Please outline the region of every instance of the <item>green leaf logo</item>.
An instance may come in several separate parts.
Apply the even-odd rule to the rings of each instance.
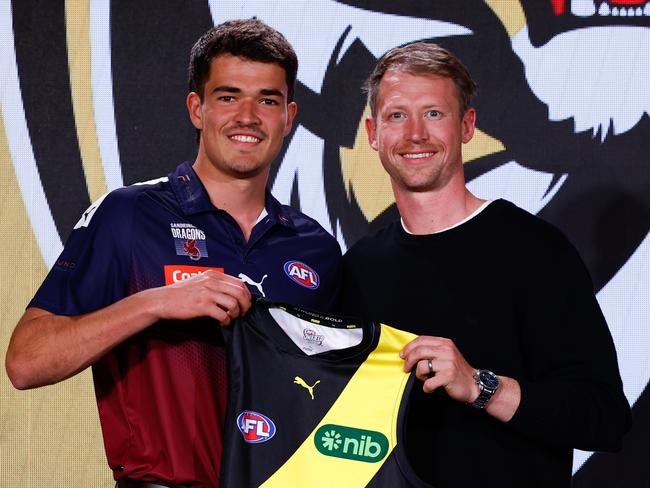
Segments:
[[[331,424],[327,424],[320,427],[316,432],[314,436],[314,442],[315,446],[320,453],[327,456],[342,458],[355,461],[370,462],[372,463],[380,461],[385,457],[388,451],[389,444],[386,436],[379,432]]]

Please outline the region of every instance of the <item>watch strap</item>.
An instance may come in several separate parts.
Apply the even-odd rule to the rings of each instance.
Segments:
[[[476,383],[479,388],[479,395],[474,401],[469,404],[476,409],[484,409],[487,404],[496,392],[499,386],[499,382],[495,374],[490,371],[484,370],[476,370],[474,374],[474,379]],[[481,372],[485,372],[489,374],[495,378],[497,382],[496,387],[492,388],[487,387],[480,378]]]

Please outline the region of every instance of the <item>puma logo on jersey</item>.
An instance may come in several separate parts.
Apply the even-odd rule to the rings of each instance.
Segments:
[[[266,279],[268,275],[266,274],[264,275],[259,283],[252,280],[250,277],[243,273],[239,273],[238,277],[247,284],[256,287],[259,291],[261,293],[262,297],[266,296],[262,288],[262,284],[265,279]]]
[[[314,399],[314,395],[313,391],[315,386],[320,383],[320,380],[318,380],[312,385],[311,386],[306,383],[301,377],[297,376],[294,379],[293,383],[299,385],[308,390],[310,396],[313,401]]]

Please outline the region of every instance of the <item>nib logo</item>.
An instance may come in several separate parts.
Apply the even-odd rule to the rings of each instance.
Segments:
[[[321,439],[322,444],[323,448],[327,449],[327,450],[331,451],[335,449],[339,449],[340,445],[342,444],[341,435],[334,430],[329,431],[325,431]]]
[[[328,456],[373,463],[381,460],[385,457],[389,450],[388,439],[380,432],[359,429],[331,424],[326,424],[319,428],[314,435],[314,440],[315,446],[321,454]]]

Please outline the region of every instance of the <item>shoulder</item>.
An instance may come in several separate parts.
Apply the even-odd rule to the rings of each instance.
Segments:
[[[400,221],[396,221],[371,233],[361,238],[350,247],[345,254],[345,261],[347,264],[352,263],[358,263],[362,260],[370,260],[389,257],[395,253],[398,248],[395,244],[398,235],[401,229]]]
[[[399,233],[401,229],[401,222],[398,220],[371,232],[360,239],[350,247],[348,253],[364,251],[368,249],[376,248],[377,246],[382,247],[392,245],[393,240]]]
[[[139,199],[147,195],[170,192],[169,180],[168,176],[159,178],[143,182],[139,182],[123,187],[117,189],[110,192],[106,195],[108,206],[115,205],[127,206],[136,204]]]
[[[555,264],[571,262],[582,262],[577,250],[562,231],[551,223],[505,200],[497,200],[490,205],[491,209],[488,221],[491,232],[485,233],[486,237],[497,240],[514,254],[524,257],[534,256],[541,267],[551,262]]]
[[[489,225],[496,227],[496,229],[507,234],[518,235],[523,239],[532,239],[543,238],[546,240],[551,239],[565,245],[569,242],[563,233],[555,226],[551,223],[523,209],[508,201],[500,199],[493,202],[490,206],[490,212],[485,213],[490,217]]]
[[[106,222],[115,221],[119,221],[123,222],[135,213],[137,209],[139,200],[144,196],[158,192],[168,191],[168,178],[164,177],[158,179],[131,185],[119,188],[105,194],[90,205],[82,214],[74,229],[79,229],[92,226],[99,221]]]
[[[280,205],[280,218],[286,219],[290,222],[293,229],[299,236],[317,238],[323,241],[323,242],[340,250],[339,244],[336,240],[318,221],[294,208],[286,205]]]

